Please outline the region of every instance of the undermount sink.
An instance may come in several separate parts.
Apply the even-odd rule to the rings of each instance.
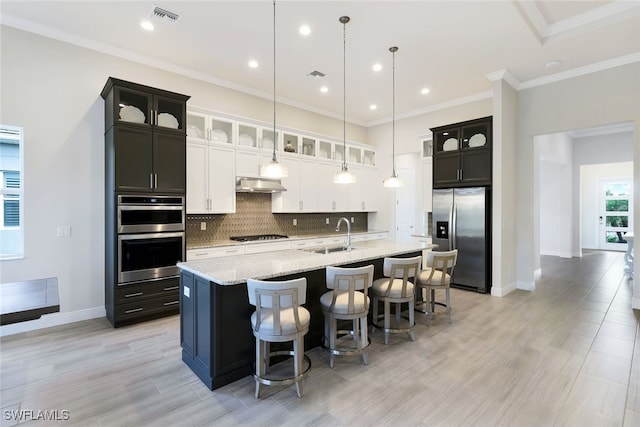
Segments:
[[[326,254],[338,252],[346,252],[347,250],[346,248],[342,246],[337,246],[339,247],[334,247],[314,248],[306,249],[306,251],[312,252],[320,254]],[[354,250],[358,248],[352,247],[351,246],[351,250]]]

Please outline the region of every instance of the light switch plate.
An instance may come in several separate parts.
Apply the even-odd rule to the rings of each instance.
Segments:
[[[70,237],[71,235],[71,226],[58,226],[56,232],[57,237]]]
[[[205,232],[206,228],[207,223],[203,221],[203,222],[200,223],[200,230]]]

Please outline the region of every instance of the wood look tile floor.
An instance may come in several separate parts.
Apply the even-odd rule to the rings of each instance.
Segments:
[[[361,364],[359,358],[337,358],[334,370],[328,367],[329,355],[318,348],[308,351],[313,367],[304,385],[304,397],[298,400],[294,387],[263,387],[261,400],[254,400],[254,383],[250,376],[215,391],[208,390],[180,359],[178,316],[113,330],[104,318],[4,338],[0,341],[2,426],[14,425],[9,410],[66,410],[70,418],[55,425],[102,426],[233,426],[237,425],[336,426],[347,425],[446,426],[640,426],[640,336],[638,328],[640,314],[631,309],[632,282],[623,276],[623,254],[592,251],[580,259],[542,258],[542,274],[534,292],[516,291],[503,298],[452,289],[453,316],[451,325],[441,313],[427,325],[425,316],[417,316],[416,341],[411,343],[404,335],[392,335],[387,347],[379,330],[371,335],[368,367]],[[52,422],[32,421],[28,425],[48,425]]]

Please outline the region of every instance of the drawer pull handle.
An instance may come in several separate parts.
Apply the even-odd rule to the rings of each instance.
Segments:
[[[134,293],[125,295],[125,298],[140,296],[144,294],[143,292],[136,292],[138,293]]]
[[[170,287],[164,288],[164,291],[169,291],[179,289],[179,286],[172,286],[174,287]]]
[[[127,310],[126,309],[125,314],[129,314],[131,313],[143,311],[143,308],[137,308],[135,309]]]
[[[179,301],[171,301],[173,302],[168,302],[164,303],[164,306],[168,306],[172,305],[179,304]]]
[[[202,256],[206,256],[210,254],[206,253],[195,253],[197,254],[193,254],[197,257]]]

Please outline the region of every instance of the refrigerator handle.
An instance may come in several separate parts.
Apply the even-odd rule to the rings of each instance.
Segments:
[[[457,246],[456,238],[457,224],[457,205],[454,203],[451,209],[451,227],[450,234],[451,236],[449,246],[449,250],[454,250]]]

